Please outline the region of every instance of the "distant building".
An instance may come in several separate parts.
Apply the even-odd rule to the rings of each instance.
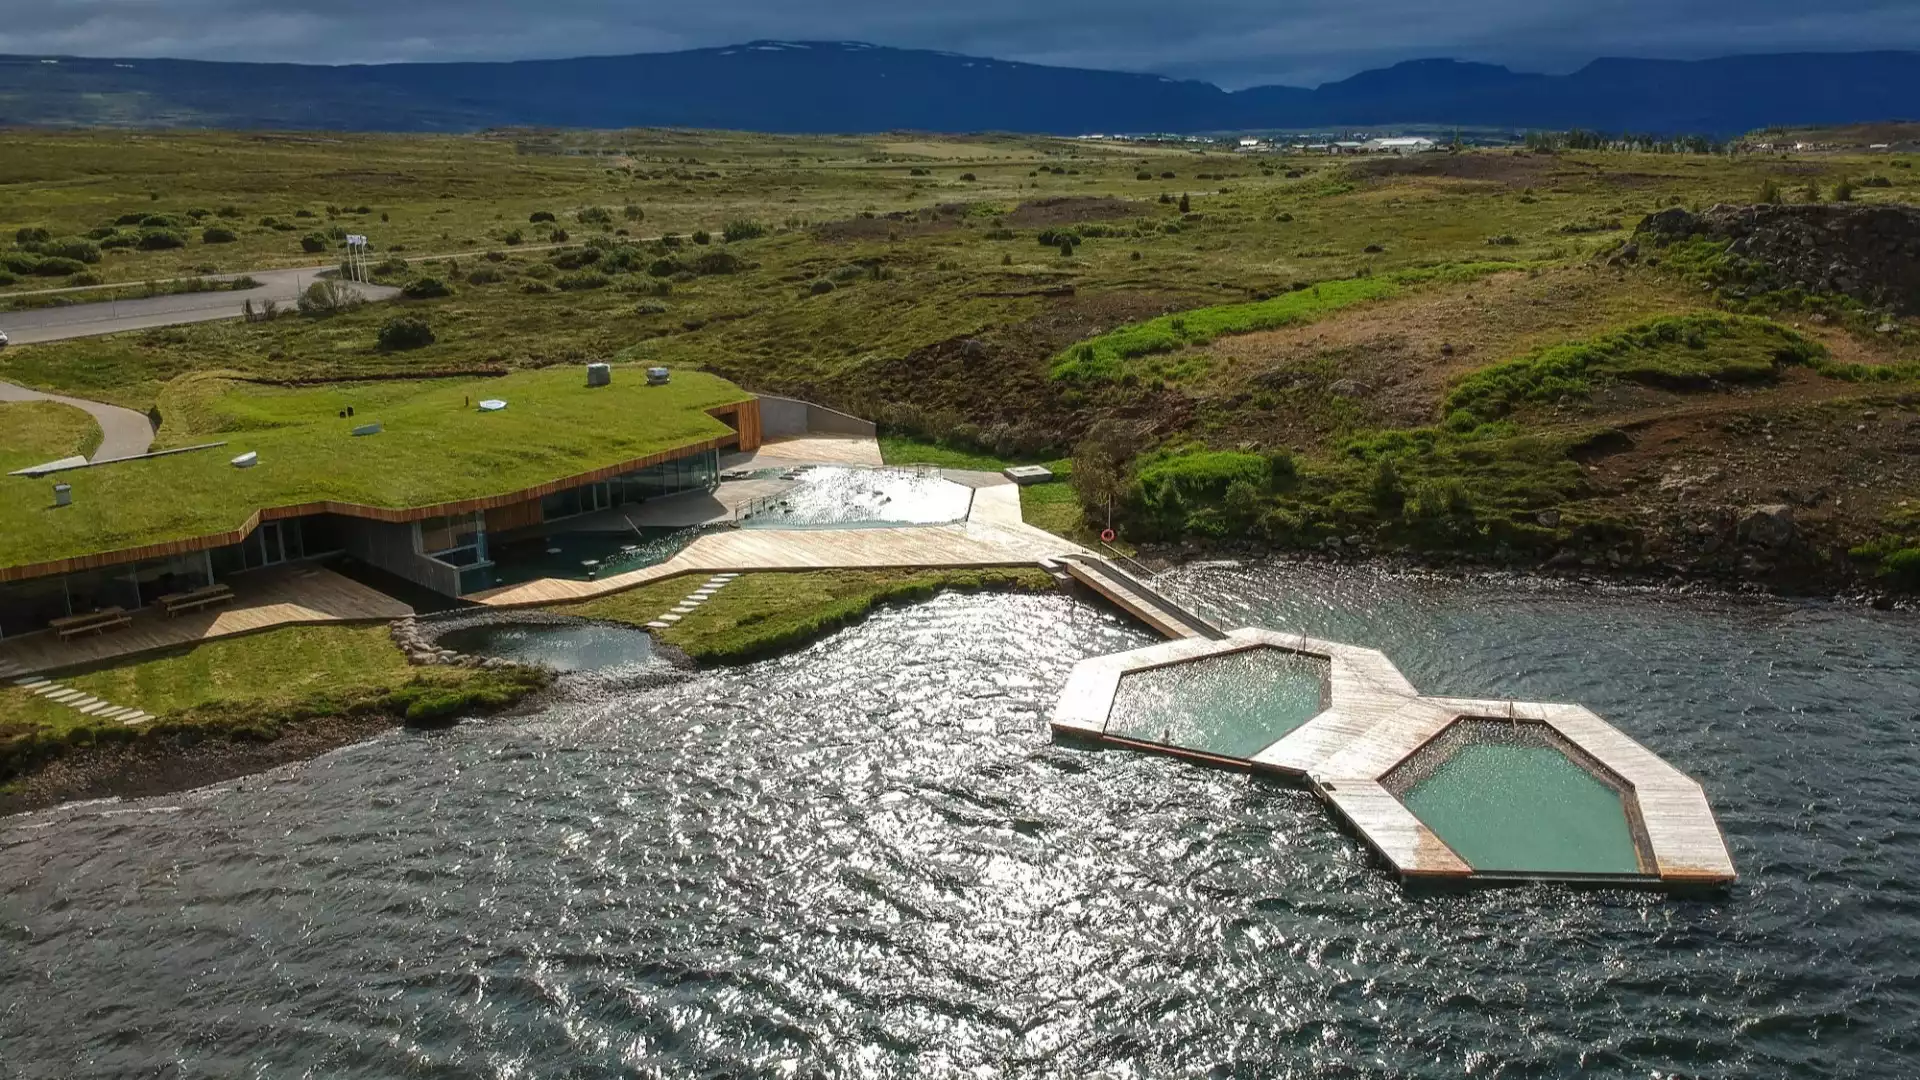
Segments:
[[[1419,153],[1433,150],[1438,145],[1434,139],[1418,136],[1379,138],[1371,140],[1364,145],[1367,151],[1403,154]]]

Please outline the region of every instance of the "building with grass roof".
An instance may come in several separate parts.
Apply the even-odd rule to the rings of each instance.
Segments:
[[[160,395],[155,449],[140,457],[0,477],[0,637],[43,631],[53,620],[114,607],[131,610],[266,567],[344,555],[435,593],[456,597],[498,584],[502,547],[549,531],[553,522],[609,511],[661,496],[717,486],[722,451],[754,451],[762,439],[758,398],[717,376],[683,371],[654,386],[640,368],[615,367],[608,385],[591,386],[579,367],[475,377],[382,380],[306,385],[269,384],[219,372],[175,379]]]

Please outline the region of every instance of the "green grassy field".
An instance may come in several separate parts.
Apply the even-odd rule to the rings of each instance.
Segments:
[[[1883,533],[1878,519],[1913,490],[1892,449],[1896,433],[1814,404],[1842,400],[1888,418],[1920,370],[1920,334],[1877,332],[1886,314],[1820,306],[1808,298],[1742,295],[1721,250],[1689,250],[1630,264],[1609,260],[1643,215],[1852,180],[1861,203],[1912,203],[1920,193],[1911,157],[1475,152],[1364,160],[1244,156],[1192,147],[1099,145],[1047,138],[810,137],[643,131],[503,133],[469,137],[7,132],[0,135],[0,235],[44,228],[52,246],[141,213],[233,225],[233,242],[107,249],[84,272],[108,281],[331,260],[299,249],[310,232],[367,231],[381,255],[453,255],[382,271],[395,284],[431,275],[452,295],[368,307],[330,318],[208,324],[4,351],[0,378],[146,409],[158,403],[172,441],[185,377],[219,370],[265,380],[358,378],[416,371],[536,370],[608,358],[712,372],[751,390],[795,394],[881,421],[892,457],[973,465],[1084,457],[1088,433],[1117,425],[1116,526],[1136,539],[1198,537],[1316,548],[1357,536],[1365,547],[1530,563],[1560,552],[1610,565],[1689,564],[1698,507],[1865,488],[1808,521],[1819,546],[1842,552]],[[1587,364],[1582,394],[1559,394],[1550,370],[1670,319],[1751,313],[1804,335],[1826,358],[1770,381],[1731,379],[1739,367],[1718,355],[1692,382],[1642,378],[1616,363]],[[1285,452],[1296,468],[1274,485],[1178,484],[1179,512],[1144,484],[1184,454]],[[1778,461],[1736,435],[1788,415],[1850,451]],[[1525,367],[1551,391],[1483,417],[1457,403]],[[377,347],[378,329],[399,312],[429,321],[435,343],[397,354]],[[1661,481],[1698,458],[1729,462],[1711,491],[1679,499]],[[1062,532],[1086,528],[1058,487],[1025,497]],[[1662,417],[1686,429],[1644,444],[1628,432]],[[65,283],[51,276],[15,274],[0,294]]]
[[[642,371],[619,369],[610,387],[588,389],[581,368],[515,372],[499,378],[345,383],[313,388],[265,387],[205,373],[177,380],[162,396],[159,448],[226,442],[222,447],[77,471],[65,477],[73,488],[73,506],[52,507],[43,482],[0,476],[0,514],[12,522],[0,537],[0,564],[31,563],[238,528],[256,509],[328,500],[395,509],[510,492],[724,434],[730,430],[703,410],[742,399],[739,389],[715,377],[683,371],[666,386],[647,386]],[[259,453],[259,465],[237,470],[228,461],[246,450]],[[493,397],[509,402],[501,412],[479,412],[476,403]],[[352,427],[377,421],[385,427],[378,435],[355,437]]]
[[[88,456],[97,448],[103,436],[94,420],[80,409],[54,402],[5,402],[0,406],[0,461],[0,474],[70,456]]]
[[[77,673],[55,675],[61,684],[120,705],[149,712],[156,719],[135,728],[85,715],[10,685],[0,688],[0,782],[75,750],[165,737],[268,740],[305,721],[351,714],[383,714],[399,720],[427,721],[462,711],[497,708],[547,684],[544,676],[518,668],[484,670],[450,667],[412,667],[389,638],[386,626],[298,626],[218,640]]]

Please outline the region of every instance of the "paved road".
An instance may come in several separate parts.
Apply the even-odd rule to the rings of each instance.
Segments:
[[[15,346],[241,316],[244,302],[251,300],[256,308],[269,300],[284,306],[294,304],[303,289],[315,280],[315,270],[262,271],[250,275],[262,284],[249,290],[176,294],[139,299],[98,302],[0,314],[0,329],[6,332]],[[399,290],[384,286],[355,286],[368,300],[382,300],[397,295]]]
[[[90,459],[95,463],[146,453],[150,447],[155,434],[146,415],[123,407],[32,390],[9,383],[0,382],[0,402],[39,401],[54,401],[84,410],[94,418],[103,432],[103,441]]]

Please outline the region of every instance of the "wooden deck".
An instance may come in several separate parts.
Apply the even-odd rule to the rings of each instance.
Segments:
[[[1588,710],[1574,705],[1422,697],[1382,652],[1257,628],[1236,629],[1217,641],[1194,636],[1174,620],[1146,620],[1174,640],[1119,654],[1088,658],[1075,666],[1050,719],[1054,733],[1132,747],[1133,741],[1109,736],[1105,729],[1122,680],[1129,673],[1253,648],[1274,647],[1329,659],[1328,708],[1244,761],[1195,750],[1190,756],[1305,780],[1399,875],[1411,879],[1468,881],[1526,879],[1527,873],[1479,874],[1401,801],[1385,782],[1391,773],[1458,721],[1480,718],[1537,722],[1550,726],[1578,762],[1618,779],[1642,854],[1641,874],[1624,880],[1671,886],[1718,885],[1734,880],[1736,872],[1713,812],[1700,785]],[[1552,874],[1553,878],[1580,879],[1579,874]]]
[[[168,617],[156,606],[135,611],[131,627],[63,641],[49,631],[0,640],[0,675],[12,677],[87,665],[216,638],[294,625],[347,621],[385,621],[413,613],[410,606],[331,571],[315,566],[298,566],[241,573],[227,580],[236,595],[231,605]]]

